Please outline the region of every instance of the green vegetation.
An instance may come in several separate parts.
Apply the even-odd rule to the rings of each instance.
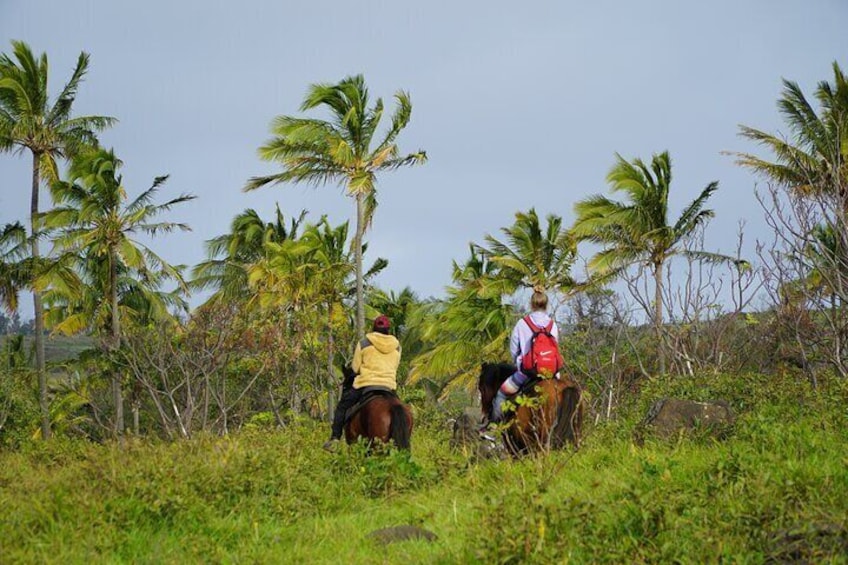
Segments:
[[[72,110],[79,87],[88,69],[89,55],[85,53],[80,54],[70,80],[66,83],[52,105],[49,101],[48,84],[48,61],[46,53],[37,58],[25,41],[12,41],[14,59],[5,53],[0,58],[0,152],[29,151],[32,157],[31,205],[29,212],[31,232],[31,261],[40,266],[39,238],[35,237],[38,231],[40,189],[43,180],[54,182],[60,179],[57,158],[70,158],[81,149],[97,143],[96,133],[111,126],[115,122],[114,118],[99,116],[72,116]],[[42,434],[46,438],[50,437],[49,412],[43,334],[44,327],[41,289],[33,287],[36,371],[38,376]]]
[[[422,300],[408,287],[399,292],[374,287],[371,277],[389,266],[379,257],[363,273],[364,235],[373,222],[379,174],[427,161],[423,151],[402,155],[395,141],[412,119],[410,96],[398,90],[390,124],[380,133],[383,100],[370,101],[363,76],[310,86],[300,111],[327,110],[329,121],[280,115],[258,156],[281,166],[282,172],[246,181],[247,191],[275,183],[340,184],[356,202],[356,227],[293,216],[288,225],[280,208],[270,223],[252,209],[235,216],[230,231],[207,242],[208,260],[195,266],[190,280],[139,239],[190,227],[157,218],[193,196],[154,202],[165,176],[129,201],[114,152],[100,148],[96,134],[116,121],[106,117],[72,117],[71,109],[89,61],[84,53],[52,106],[47,95],[47,59],[16,40],[12,56],[0,55],[0,152],[29,151],[33,158],[29,237],[20,222],[0,231],[0,306],[12,316],[1,323],[0,375],[0,562],[339,562],[652,562],[848,562],[848,412],[848,240],[846,162],[848,147],[848,81],[834,63],[835,82],[818,85],[819,114],[790,81],[779,104],[794,137],[788,140],[744,126],[743,135],[774,152],[774,162],[739,153],[739,163],[772,180],[761,205],[777,241],[756,266],[742,258],[742,233],[734,258],[703,250],[703,231],[714,212],[705,207],[719,185],[711,183],[669,222],[671,162],[664,152],[647,164],[618,157],[606,180],[626,201],[595,195],[576,204],[577,222],[569,230],[553,212],[542,223],[533,208],[471,248],[468,260],[455,264],[446,298]],[[579,452],[557,452],[518,461],[472,459],[449,448],[448,418],[473,403],[480,362],[506,360],[509,330],[524,311],[523,296],[532,287],[550,293],[569,375],[582,384],[589,431]],[[331,455],[317,448],[325,438],[342,368],[364,328],[365,315],[389,314],[405,352],[397,382],[416,415],[412,452],[367,453],[361,445]],[[662,442],[640,424],[653,401],[667,398],[727,401],[739,417],[717,442],[706,425]],[[439,539],[378,546],[367,533],[400,524],[434,531]],[[582,241],[604,246],[590,262],[591,280],[577,283],[574,264]],[[34,292],[34,323],[22,325],[15,309],[23,289]],[[187,307],[190,290],[212,290],[212,296],[192,312]],[[49,183],[52,209],[39,209],[41,182]],[[760,295],[769,300],[761,312],[746,311]],[[604,285],[617,279],[627,290],[618,294]],[[69,164],[63,179],[57,160]]]
[[[283,116],[275,118],[272,129],[274,137],[258,150],[263,160],[279,162],[283,167],[283,173],[250,179],[244,190],[251,190],[273,183],[302,182],[318,186],[330,183],[342,185],[348,195],[356,200],[356,223],[353,247],[355,256],[356,284],[356,336],[360,337],[365,334],[364,313],[363,239],[366,228],[372,224],[377,202],[377,173],[426,162],[426,153],[422,150],[402,156],[395,140],[411,120],[412,104],[408,93],[399,90],[395,95],[396,107],[391,118],[391,125],[381,137],[376,137],[384,109],[383,100],[379,98],[369,108],[369,94],[363,75],[343,78],[338,84],[316,84],[311,86],[301,106],[301,111],[322,108],[329,110],[332,116],[331,121]]]
[[[839,380],[824,382],[816,394],[796,379],[746,375],[652,382],[628,419],[594,429],[580,453],[559,452],[535,459],[471,463],[448,449],[448,433],[439,417],[419,409],[411,461],[401,452],[366,459],[361,449],[349,448],[334,456],[318,449],[325,431],[307,420],[278,431],[256,427],[225,438],[201,437],[174,443],[129,441],[125,447],[61,440],[0,454],[0,553],[13,562],[131,561],[135,562],[220,561],[332,563],[342,554],[351,563],[380,562],[717,562],[758,563],[781,554],[783,532],[805,532],[803,554],[816,562],[844,563],[848,531],[848,475],[845,470],[848,388]],[[740,414],[733,435],[721,444],[697,437],[634,447],[629,436],[640,408],[659,396],[688,393],[704,398],[726,397]],[[401,524],[416,524],[439,535],[436,542],[408,541],[380,547],[365,536],[372,530]],[[827,528],[834,536],[814,535]]]

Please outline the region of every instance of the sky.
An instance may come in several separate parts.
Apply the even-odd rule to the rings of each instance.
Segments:
[[[384,174],[378,181],[378,202],[366,262],[384,256],[390,264],[376,281],[381,288],[397,291],[408,285],[422,297],[441,297],[449,284],[452,262],[466,259],[469,245],[512,224],[516,212],[535,208],[540,215],[557,214],[570,226],[575,201],[608,190],[604,179],[618,153],[629,160],[669,150],[672,160],[671,211],[673,218],[713,180],[721,186],[709,202],[716,214],[706,231],[709,250],[732,253],[739,221],[746,221],[746,251],[753,255],[755,239],[769,237],[754,190],[758,180],[722,151],[757,151],[738,135],[740,123],[778,134],[783,126],[776,105],[785,78],[798,82],[810,98],[817,82],[831,79],[833,61],[848,69],[848,0],[716,0],[701,3],[672,0],[526,1],[278,1],[148,0],[144,2],[0,0],[0,52],[11,53],[11,39],[22,40],[50,59],[50,91],[55,95],[68,79],[81,50],[91,55],[89,72],[78,93],[74,114],[114,116],[120,121],[100,138],[124,162],[123,179],[130,198],[149,187],[156,175],[171,175],[161,192],[162,200],[186,192],[198,197],[162,219],[189,223],[193,232],[159,237],[151,245],[170,263],[193,265],[205,259],[204,241],[228,231],[233,216],[250,207],[270,221],[277,203],[288,218],[306,209],[314,222],[325,214],[334,225],[354,218],[354,202],[337,186],[278,185],[245,194],[241,189],[248,178],[281,170],[257,157],[275,115],[297,115],[308,86],[363,73],[371,95],[389,103],[397,89],[409,92],[413,105],[412,121],[397,140],[402,152],[427,150],[427,164]],[[29,210],[31,158],[0,154],[0,223],[26,219]]]

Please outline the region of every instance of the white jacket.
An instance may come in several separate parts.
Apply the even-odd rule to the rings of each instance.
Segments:
[[[510,340],[510,352],[517,367],[521,367],[521,360],[524,354],[529,350],[530,342],[534,333],[522,317],[516,324],[512,332]],[[530,317],[534,324],[542,328],[546,327],[551,321],[551,317],[546,312],[540,311],[535,311],[530,313]],[[552,336],[558,341],[558,327],[554,321],[551,331]]]

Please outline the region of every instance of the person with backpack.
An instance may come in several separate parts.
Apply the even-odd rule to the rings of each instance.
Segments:
[[[558,328],[556,322],[547,314],[548,298],[544,292],[535,290],[530,299],[531,312],[516,323],[510,338],[510,351],[518,370],[503,382],[494,400],[491,421],[497,423],[503,419],[502,405],[507,398],[516,394],[529,378],[538,376],[547,377],[555,376],[562,367],[562,360],[558,347]]]
[[[373,386],[396,390],[397,386],[396,376],[401,356],[401,347],[397,338],[390,334],[391,322],[387,316],[379,315],[374,320],[371,332],[367,333],[364,339],[356,345],[351,366],[352,370],[351,377],[345,378],[341,397],[334,414],[330,439],[322,446],[326,450],[333,452],[343,433],[345,413],[360,400],[363,388]]]

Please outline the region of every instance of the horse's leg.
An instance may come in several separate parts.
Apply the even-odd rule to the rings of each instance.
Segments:
[[[359,438],[362,433],[360,418],[360,414],[356,414],[344,427],[344,433],[347,444],[352,444]]]

